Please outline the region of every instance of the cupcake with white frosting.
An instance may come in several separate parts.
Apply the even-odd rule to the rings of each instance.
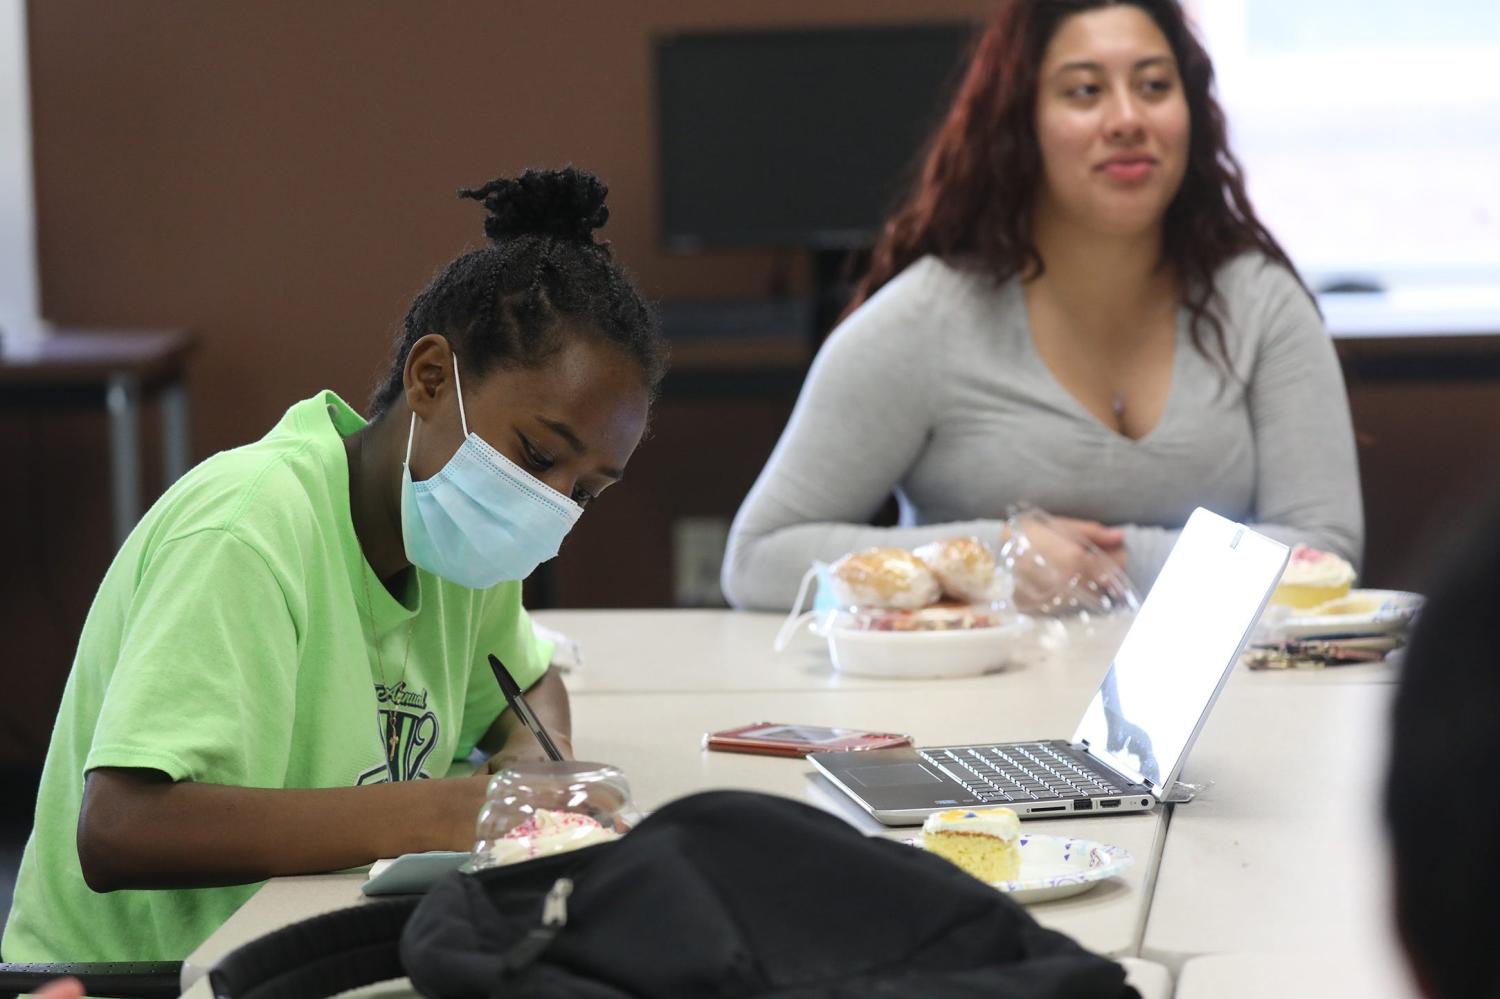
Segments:
[[[505,834],[503,838],[490,843],[486,851],[489,865],[506,864],[581,848],[618,839],[619,835],[615,830],[607,828],[592,817],[579,813],[539,808],[524,822]]]
[[[1272,596],[1271,602],[1300,610],[1310,609],[1348,594],[1355,579],[1355,571],[1350,563],[1336,555],[1298,544],[1293,550],[1280,582]]]

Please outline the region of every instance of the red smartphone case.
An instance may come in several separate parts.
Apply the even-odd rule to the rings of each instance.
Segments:
[[[760,722],[705,734],[703,744],[709,750],[793,757],[802,757],[815,752],[840,752],[892,748],[912,745],[911,735],[782,723]],[[798,729],[805,733],[842,733],[840,737],[816,739],[797,736]],[[784,735],[774,734],[754,738],[746,734],[778,729],[788,730]]]

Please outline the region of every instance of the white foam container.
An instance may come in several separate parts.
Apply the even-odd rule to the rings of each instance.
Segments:
[[[973,676],[1001,670],[1010,662],[1018,641],[1027,631],[1028,621],[1018,618],[1006,624],[965,629],[921,631],[890,631],[840,627],[835,624],[812,629],[827,640],[833,666],[839,672],[859,676],[920,679]]]

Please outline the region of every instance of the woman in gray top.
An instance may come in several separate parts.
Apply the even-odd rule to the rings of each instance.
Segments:
[[[850,310],[818,354],[781,440],[734,521],[723,571],[723,589],[734,606],[785,609],[810,563],[874,545],[910,546],[959,534],[999,544],[1012,505],[1033,503],[1058,517],[1059,529],[1038,539],[1056,563],[1090,573],[1086,539],[1148,588],[1192,508],[1203,505],[1289,543],[1303,542],[1358,562],[1364,530],[1352,429],[1340,368],[1316,307],[1283,250],[1254,216],[1212,92],[1212,68],[1173,0],[1009,0],[981,39],[951,111],[935,137],[915,192],[887,224]],[[894,489],[901,526],[875,529],[867,522]]]

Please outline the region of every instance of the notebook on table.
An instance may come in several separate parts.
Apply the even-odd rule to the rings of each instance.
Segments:
[[[1025,816],[1109,814],[1151,808],[1167,795],[1282,573],[1289,554],[1288,547],[1201,507],[1191,515],[1070,739],[814,754],[808,758],[823,775],[884,825],[920,824],[933,811],[1002,804]]]

